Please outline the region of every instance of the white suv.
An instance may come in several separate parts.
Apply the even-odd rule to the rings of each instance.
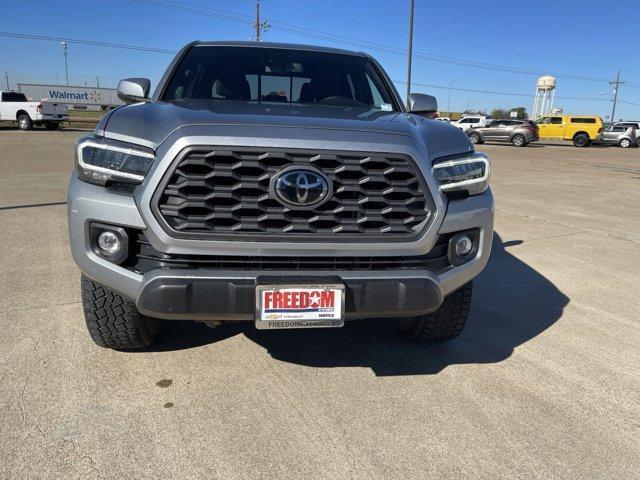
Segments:
[[[450,123],[465,132],[471,128],[475,128],[484,126],[490,122],[493,118],[489,116],[474,115],[470,116],[466,116],[461,119]]]

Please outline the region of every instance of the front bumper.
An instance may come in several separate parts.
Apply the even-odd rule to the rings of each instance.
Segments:
[[[255,271],[154,269],[143,275],[109,262],[92,251],[89,238],[89,223],[98,222],[148,231],[148,226],[140,212],[133,197],[81,182],[73,172],[70,180],[68,209],[71,250],[75,261],[85,275],[136,302],[138,309],[143,313],[157,318],[203,320],[252,320],[255,314],[255,285],[263,283],[344,283],[346,287],[346,315],[348,319],[360,318],[414,316],[437,310],[445,296],[456,290],[479,274],[486,264],[490,254],[493,231],[494,202],[490,189],[481,195],[447,203],[446,214],[432,228],[441,234],[479,228],[479,244],[476,256],[468,262],[438,274],[426,269],[365,271],[360,270],[296,272],[293,277],[290,271]],[[399,253],[395,245],[375,245],[375,250],[367,251],[368,245],[361,245],[361,255],[377,256],[394,255],[413,255],[425,253],[433,247],[437,235],[431,235],[430,244],[417,245],[415,251],[408,251],[405,246]],[[330,249],[312,248],[295,253],[312,256],[337,254]],[[255,254],[266,248],[254,245],[245,255]],[[219,254],[218,250],[210,246],[209,255]],[[159,241],[154,247],[160,251],[165,251]],[[202,245],[198,245],[194,252],[202,253]],[[151,243],[157,240],[150,236]]]
[[[285,284],[292,285],[341,283],[345,285],[345,313],[347,319],[407,316],[415,316],[436,310],[443,301],[442,293],[435,280],[424,276],[393,276],[396,278],[380,278],[375,276],[351,275],[347,273],[338,276],[319,273],[292,276],[290,272],[271,272],[267,275],[259,272],[248,272],[232,278],[221,276],[221,272],[209,271],[174,270],[170,271],[156,271],[145,275],[136,302],[139,312],[155,318],[199,320],[252,320],[255,315],[255,286],[262,284]]]

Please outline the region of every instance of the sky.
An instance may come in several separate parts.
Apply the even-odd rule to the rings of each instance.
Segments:
[[[555,105],[567,113],[611,116],[613,89],[608,80],[614,80],[619,68],[622,75],[615,118],[640,119],[640,54],[636,48],[640,11],[639,0],[605,3],[587,0],[481,1],[415,0],[412,91],[436,95],[441,110],[490,109],[524,106],[531,112],[537,76],[547,73],[558,76]],[[46,41],[4,36],[11,33],[69,39],[69,84],[96,86],[98,76],[101,86],[114,87],[121,77],[148,77],[155,87],[173,54],[77,44],[74,39],[175,51],[192,40],[250,40],[254,34],[251,23],[255,14],[255,0],[33,0],[22,2],[4,0],[0,22],[0,73],[7,72],[11,88],[17,88],[17,83],[65,83],[64,59],[59,40]],[[261,17],[271,23],[271,29],[262,35],[264,41],[325,45],[367,52],[379,60],[404,97],[406,90],[409,0],[261,0]],[[5,79],[0,77],[0,88],[5,88]]]

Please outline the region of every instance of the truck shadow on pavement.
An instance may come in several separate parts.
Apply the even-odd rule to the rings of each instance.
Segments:
[[[458,338],[445,344],[429,345],[406,340],[398,333],[393,320],[348,321],[343,329],[311,330],[257,331],[251,322],[225,325],[213,330],[196,323],[186,322],[170,322],[167,326],[169,330],[155,349],[164,351],[188,348],[216,342],[241,333],[267,350],[272,357],[281,361],[313,367],[369,367],[378,376],[435,374],[449,365],[479,363],[495,363],[506,359],[513,353],[514,349],[545,331],[559,319],[570,299],[541,274],[507,251],[522,241],[503,242],[495,233],[492,255],[484,272],[475,280],[471,313],[464,331]]]

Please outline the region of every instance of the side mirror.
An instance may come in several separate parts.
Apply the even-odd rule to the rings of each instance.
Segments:
[[[436,98],[430,95],[415,93],[411,93],[408,97],[407,104],[408,112],[420,114],[427,116],[435,115],[437,113],[438,107]]]
[[[122,101],[128,104],[140,102],[144,102],[149,100],[149,94],[151,83],[149,79],[143,78],[129,78],[118,81],[117,94]]]

